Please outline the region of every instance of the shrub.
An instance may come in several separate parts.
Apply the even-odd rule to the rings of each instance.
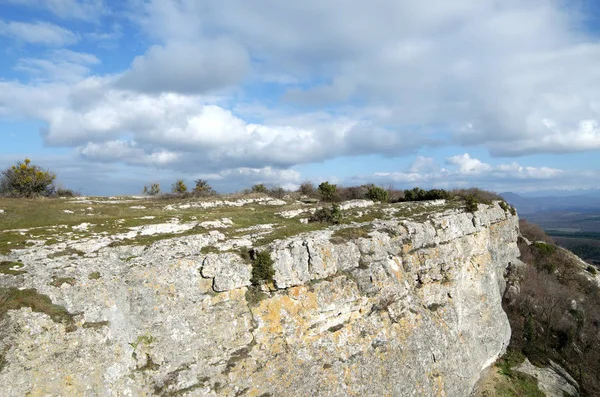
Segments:
[[[329,208],[325,207],[319,209],[309,218],[309,222],[316,222],[332,224],[338,224],[341,222],[342,214],[340,209],[338,205],[334,204]]]
[[[172,186],[172,193],[181,194],[182,194],[186,193],[188,189],[183,180],[179,179],[181,180],[177,180]]]
[[[404,192],[405,191],[396,189],[391,185],[387,187],[388,196],[388,200],[391,202],[399,202],[404,200]]]
[[[371,185],[360,185],[362,186],[357,186],[343,187],[338,189],[338,195],[340,200],[344,201],[349,200],[364,199],[370,186]]]
[[[251,191],[253,193],[268,193],[268,189],[269,190],[264,184],[256,184],[252,186]]]
[[[519,228],[522,236],[533,242],[541,241],[547,244],[553,245],[554,241],[551,237],[546,234],[542,228],[535,224],[529,222],[523,219],[519,219]]]
[[[213,195],[216,193],[206,180],[200,179],[199,179],[195,181],[195,186],[193,190],[193,193],[199,195]]]
[[[466,207],[467,211],[473,213],[478,210],[478,205],[479,201],[478,200],[475,196],[471,195],[472,196],[469,196],[465,199],[466,203]]]
[[[264,281],[268,282],[272,282],[275,280],[273,278],[275,274],[273,267],[273,261],[269,252],[267,251],[252,251],[253,255],[252,274],[252,278],[251,280],[252,284],[257,285]]]
[[[269,189],[268,190],[267,194],[272,197],[278,199],[282,199],[284,198],[286,194],[286,190],[279,186],[274,186]]]
[[[0,194],[15,197],[24,197],[29,198],[41,196],[49,196],[53,194],[55,189],[53,183],[56,178],[56,174],[48,170],[44,170],[39,166],[31,164],[31,160],[27,158],[22,162],[18,162],[14,165],[2,171],[0,178]]]
[[[463,199],[467,199],[469,197],[473,197],[480,203],[486,204],[490,204],[494,201],[505,201],[502,197],[496,193],[476,188],[470,188],[468,189],[455,189],[450,192],[450,195],[462,197]]]
[[[337,189],[337,185],[333,184],[331,184],[328,182],[324,182],[319,185],[318,190],[320,196],[323,201],[332,202],[337,201],[338,199]]]
[[[404,191],[404,201],[421,201],[428,200],[449,199],[449,193],[442,189],[438,189],[424,190],[418,187],[412,188],[414,189]]]
[[[310,196],[314,196],[316,192],[315,186],[314,186],[312,182],[308,181],[304,181],[300,186],[298,190],[298,192],[302,194],[303,195]]]
[[[144,186],[143,191],[143,193],[150,196],[154,196],[159,194],[161,189],[160,188],[160,184],[158,183],[153,183],[148,187],[149,186]]]
[[[589,265],[586,267],[586,271],[587,271],[592,274],[595,275],[597,274],[597,271],[595,267],[591,265]]]
[[[368,190],[366,194],[366,198],[367,198],[374,201],[385,202],[383,203],[388,202],[389,198],[389,196],[388,191],[380,187],[374,186],[376,185],[371,185]]]
[[[77,196],[78,194],[74,191],[70,189],[62,188],[57,188],[55,192],[55,195],[58,197],[65,197],[69,198]]]

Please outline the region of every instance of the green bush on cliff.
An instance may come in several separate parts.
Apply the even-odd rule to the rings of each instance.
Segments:
[[[428,200],[449,199],[449,193],[443,189],[437,189],[425,190],[418,187],[408,190],[404,190],[404,197],[403,201],[423,201]]]
[[[252,276],[251,280],[252,284],[257,285],[263,282],[272,282],[275,280],[273,278],[275,274],[273,267],[273,261],[269,252],[267,251],[253,251],[252,270]]]

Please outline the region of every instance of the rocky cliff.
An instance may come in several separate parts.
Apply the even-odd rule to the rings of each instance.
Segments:
[[[253,263],[239,254],[239,248],[252,246],[262,227],[254,227],[255,236],[225,236],[220,229],[157,241],[147,246],[74,242],[81,255],[54,256],[51,244],[16,250],[0,258],[6,270],[0,276],[0,381],[3,396],[42,395],[127,396],[152,395],[229,396],[467,396],[485,368],[503,352],[510,339],[510,327],[501,306],[505,267],[517,258],[518,219],[497,205],[480,205],[475,213],[442,205],[409,217],[394,215],[394,206],[382,211],[391,217],[324,228],[276,240],[257,248],[273,258],[274,281],[258,287],[251,285]]]

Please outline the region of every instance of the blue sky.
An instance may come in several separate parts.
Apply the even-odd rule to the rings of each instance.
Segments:
[[[4,0],[0,6],[0,167],[27,157],[59,174],[59,183],[87,194],[139,193],[143,185],[156,181],[167,187],[176,179],[207,179],[217,190],[231,192],[261,183],[293,188],[305,180],[329,180],[343,185],[372,183],[400,188],[478,186],[497,191],[530,192],[540,190],[598,189],[600,185],[600,6],[592,0],[520,0],[334,1],[223,0],[218,2],[198,0]]]

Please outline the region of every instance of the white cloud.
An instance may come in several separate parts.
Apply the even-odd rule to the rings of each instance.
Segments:
[[[65,49],[56,50],[47,58],[21,58],[15,66],[15,70],[26,72],[30,74],[36,79],[40,81],[65,82],[75,82],[79,81],[90,73],[90,66],[99,64],[100,60],[95,56],[91,54],[71,51]]]
[[[417,156],[415,160],[409,169],[409,173],[425,173],[434,171],[439,168],[434,159],[429,157]]]
[[[32,23],[12,21],[4,21],[0,20],[0,35],[11,37],[27,43],[61,47],[77,43],[80,39],[79,36],[71,31],[54,24],[39,21]]]
[[[450,157],[446,159],[446,163],[450,165],[455,165],[459,167],[459,172],[462,174],[479,174],[490,171],[493,168],[488,164],[484,163],[477,159],[471,157],[467,152],[462,155],[458,155]]]
[[[176,94],[145,94],[118,89],[115,84],[120,77],[86,78],[72,84],[41,84],[33,86],[0,81],[0,108],[11,109],[11,114],[39,119],[48,123],[42,134],[47,144],[53,146],[79,147],[88,159],[102,161],[122,161],[123,157],[119,150],[114,150],[117,143],[123,148],[134,149],[125,142],[136,142],[135,150],[129,153],[131,165],[150,162],[145,156],[164,151],[178,154],[177,158],[162,165],[182,169],[192,166],[215,170],[240,167],[259,168],[269,167],[286,168],[299,164],[330,159],[338,156],[377,153],[396,153],[413,149],[418,146],[419,140],[401,140],[398,135],[364,121],[345,117],[334,117],[324,113],[306,114],[299,118],[285,116],[272,119],[265,123],[250,123],[235,115],[229,110],[205,97]]]
[[[138,147],[135,142],[129,142],[116,140],[102,143],[103,144],[90,143],[78,149],[79,153],[85,158],[89,160],[109,163],[114,162],[121,162],[133,165],[147,165],[164,166],[174,162],[179,158],[180,154],[164,150],[159,150],[148,153],[142,148]]]
[[[224,39],[207,42],[170,42],[165,45],[157,45],[150,48],[145,55],[137,57],[133,60],[130,70],[125,73],[117,83],[120,87],[153,93],[160,92],[203,93],[210,90],[229,86],[239,83],[249,69],[249,57],[243,48],[234,42]]]
[[[455,0],[346,2],[341,13],[338,3],[308,0],[301,3],[260,0],[250,3],[243,0],[225,0],[208,4],[187,0],[145,0],[138,21],[148,34],[162,41],[191,41],[215,36],[226,37],[242,46],[255,61],[255,70],[264,75],[292,75],[299,85],[288,88],[286,99],[305,106],[351,105],[357,102],[387,109],[383,113],[372,118],[373,125],[404,132],[418,125],[422,134],[439,134],[440,129],[447,132],[441,140],[464,145],[482,145],[495,155],[521,156],[531,153],[559,153],[600,149],[600,135],[597,128],[588,127],[600,123],[600,71],[592,65],[600,63],[600,45],[596,36],[586,35],[583,21],[573,7],[564,7],[555,0],[540,0],[532,2],[496,0]],[[352,114],[362,113],[362,107],[346,110]],[[546,119],[553,120],[554,129],[547,126]]]
[[[132,19],[146,34],[135,43],[149,43],[125,70],[113,70],[111,75],[90,75],[99,61],[94,55],[59,50],[48,55],[25,55],[13,67],[33,75],[29,84],[0,80],[0,116],[32,118],[47,123],[43,135],[46,145],[72,147],[89,162],[153,165],[180,171],[199,168],[208,174],[233,179],[241,169],[284,171],[293,165],[366,154],[397,156],[433,146],[449,145],[485,149],[494,156],[524,156],[534,153],[565,153],[600,149],[600,68],[600,41],[585,30],[578,15],[554,0],[519,1],[511,0],[347,1],[341,13],[339,3],[309,0],[299,3],[272,0],[200,2],[191,0],[129,0]],[[432,158],[420,157],[405,171],[378,175],[402,181],[437,183],[476,180],[557,181],[568,173],[549,167],[530,167],[514,163],[499,165],[488,164],[465,153],[447,159],[443,169]],[[0,33],[29,42],[63,47],[79,40],[79,35],[49,23],[0,22]],[[13,3],[42,7],[63,18],[94,19],[109,12],[101,0],[9,0]],[[109,28],[95,24],[97,33],[81,32],[83,39],[116,39],[122,30],[115,21]]]
[[[3,0],[7,2],[15,4],[38,8],[46,9],[61,18],[67,19],[94,20],[108,12],[108,8],[103,0],[24,0]]]
[[[445,161],[451,168],[440,168],[427,158],[417,157],[413,164],[406,171],[388,172],[379,172],[374,174],[375,179],[385,182],[390,182],[407,186],[422,185],[440,187],[477,186],[483,187],[493,186],[497,189],[501,186],[506,186],[507,190],[523,184],[546,186],[551,186],[576,174],[581,174],[581,171],[566,171],[545,166],[541,167],[523,166],[515,162],[508,164],[501,164],[494,166],[472,157],[467,153],[449,157]],[[584,182],[579,178],[575,181],[569,181],[566,186],[574,186],[578,187],[589,186],[600,178],[600,174],[595,176]],[[421,165],[426,164],[426,169]]]

